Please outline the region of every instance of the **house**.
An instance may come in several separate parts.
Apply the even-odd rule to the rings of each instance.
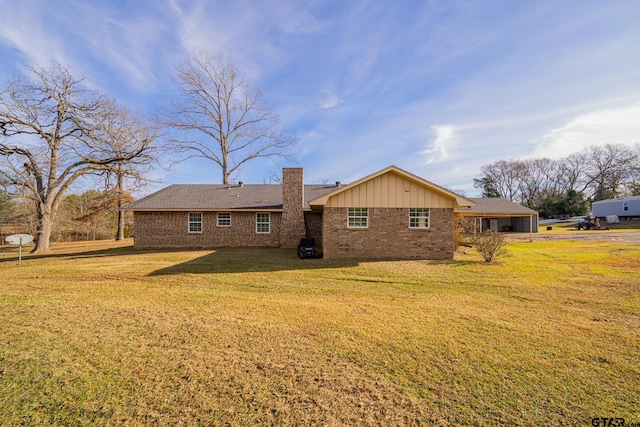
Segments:
[[[629,197],[597,201],[592,203],[592,215],[597,218],[606,218],[607,216],[614,215],[624,218],[636,217],[640,217],[640,196],[635,196],[633,197]]]
[[[531,233],[538,232],[538,212],[504,198],[471,198],[470,200],[474,202],[474,206],[467,209],[457,209],[456,214],[465,217],[474,219],[478,225],[477,228],[481,231],[485,230],[500,231],[526,232]]]
[[[134,212],[134,246],[139,248],[158,247],[296,247],[301,237],[314,238],[326,258],[380,258],[451,259],[454,251],[454,210],[473,207],[474,202],[394,166],[390,166],[348,185],[304,185],[303,168],[284,168],[281,184],[246,185],[242,183],[231,185],[173,185],[127,205],[124,209]]]

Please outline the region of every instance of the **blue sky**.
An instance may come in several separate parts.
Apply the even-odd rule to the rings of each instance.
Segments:
[[[541,157],[559,158],[593,144],[640,143],[640,1],[547,0],[332,1],[240,0],[138,0],[134,1],[50,0],[0,0],[0,79],[11,78],[33,64],[48,66],[54,60],[85,76],[89,84],[134,109],[150,113],[176,95],[172,81],[176,65],[192,52],[201,49],[229,55],[278,113],[284,126],[297,131],[300,141],[297,162],[275,165],[269,161],[249,163],[235,179],[260,184],[272,173],[279,173],[279,166],[303,166],[307,184],[323,180],[349,182],[393,164],[436,183],[472,196],[478,194],[471,184],[483,165],[502,159]],[[192,160],[170,170],[155,170],[153,190],[172,183],[220,183],[220,172],[210,163]]]

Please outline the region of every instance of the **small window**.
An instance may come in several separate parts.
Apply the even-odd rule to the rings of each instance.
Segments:
[[[230,227],[231,225],[231,213],[218,213],[217,216],[217,223],[218,227]]]
[[[623,202],[623,211],[629,211],[629,203],[630,202],[627,201]]]
[[[256,233],[270,233],[270,214],[268,213],[260,213],[256,214]]]
[[[202,231],[202,213],[189,213],[188,216],[188,229],[189,233],[201,233]]]
[[[348,228],[368,228],[368,208],[348,208]]]
[[[409,209],[409,228],[429,228],[430,224],[429,218],[430,212],[428,208],[421,208],[417,209]]]

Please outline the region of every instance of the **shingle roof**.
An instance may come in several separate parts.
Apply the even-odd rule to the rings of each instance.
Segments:
[[[174,184],[127,205],[122,209],[131,211],[174,210],[272,210],[282,209],[282,186],[277,184],[219,185],[197,184]],[[309,208],[308,201],[336,189],[334,185],[304,185],[305,208]]]
[[[503,198],[469,198],[476,204],[469,209],[462,209],[457,211],[463,215],[468,212],[481,215],[485,214],[516,215],[528,215],[537,214],[537,211],[531,209]]]

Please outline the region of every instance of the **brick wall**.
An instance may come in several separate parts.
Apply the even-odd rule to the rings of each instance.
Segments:
[[[217,227],[217,212],[203,212],[203,233],[188,233],[188,212],[134,212],[134,246],[138,248],[151,247],[245,247],[249,246],[264,247],[276,247],[280,245],[281,214],[271,212],[270,217],[270,234],[256,234],[256,214],[249,212],[231,212],[231,227]]]
[[[282,183],[283,201],[282,224],[280,231],[280,245],[283,247],[297,247],[300,239],[306,235],[304,216],[303,212],[304,196],[304,191],[303,168],[283,168],[282,173]]]
[[[409,210],[405,208],[368,208],[369,222],[367,229],[357,229],[347,228],[347,208],[325,208],[323,216],[323,250],[325,258],[356,258],[403,259],[453,259],[454,247],[454,218],[453,209],[430,209],[430,229],[409,229]]]
[[[305,212],[304,216],[306,231],[306,237],[315,239],[315,243],[317,248],[321,251],[322,241],[322,213],[316,212]]]

